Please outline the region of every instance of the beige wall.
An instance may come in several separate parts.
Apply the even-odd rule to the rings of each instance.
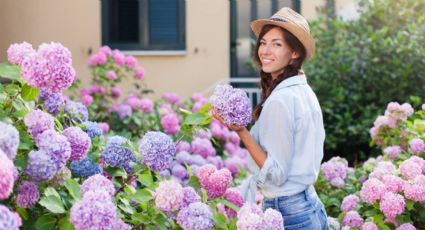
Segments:
[[[11,43],[18,43],[25,41],[32,43],[35,49],[43,42],[57,41],[69,48],[73,56],[73,65],[77,72],[78,77],[81,79],[87,78],[89,73],[86,63],[89,47],[98,47],[100,44],[100,1],[95,0],[1,0],[0,17],[0,62],[6,61],[6,51]]]
[[[197,91],[201,91],[218,81],[229,77],[229,0],[186,0],[186,42],[187,54],[180,56],[136,56],[141,64],[146,70],[145,84],[156,92],[155,98],[164,92],[174,92],[183,96],[188,96]],[[73,55],[73,64],[80,79],[85,83],[89,82],[89,71],[86,64],[89,47],[96,52],[101,43],[101,25],[100,0],[1,0],[0,19],[0,62],[6,61],[6,50],[11,43],[26,41],[33,44],[35,48],[43,42],[58,41],[70,49]]]

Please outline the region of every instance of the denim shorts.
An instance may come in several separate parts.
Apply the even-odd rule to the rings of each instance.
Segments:
[[[318,197],[316,192],[313,186],[311,186],[304,191],[294,195],[288,196],[284,196],[273,198],[265,198],[263,201],[263,210],[270,208],[277,210],[281,213],[283,217],[284,225],[285,230],[291,230],[295,229],[300,230],[317,230],[328,229],[327,216],[324,206]]]

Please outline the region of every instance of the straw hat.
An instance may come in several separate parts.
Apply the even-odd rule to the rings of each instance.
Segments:
[[[306,58],[308,59],[312,57],[314,53],[315,49],[315,43],[313,38],[310,34],[310,31],[308,23],[304,17],[299,14],[288,7],[285,7],[281,9],[270,18],[268,19],[262,19],[256,20],[251,23],[251,28],[258,38],[260,32],[264,25],[275,25],[284,28],[290,32],[302,43],[306,50]]]

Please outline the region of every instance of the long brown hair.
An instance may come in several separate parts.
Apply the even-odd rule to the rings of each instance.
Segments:
[[[255,121],[258,120],[262,110],[262,106],[271,93],[279,83],[288,78],[299,74],[303,63],[306,57],[306,50],[302,44],[294,35],[284,28],[272,25],[264,25],[258,37],[255,50],[254,56],[254,60],[260,67],[261,65],[260,56],[259,58],[258,52],[263,36],[269,31],[274,28],[280,28],[283,32],[283,36],[285,41],[293,52],[296,52],[299,56],[291,62],[285,67],[283,71],[276,79],[272,79],[271,73],[265,73],[261,68],[260,75],[260,86],[262,91],[261,96],[261,100],[259,104],[254,108],[253,115]]]

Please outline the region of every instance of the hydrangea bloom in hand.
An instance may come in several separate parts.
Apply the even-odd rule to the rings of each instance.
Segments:
[[[251,121],[252,117],[252,110],[249,99],[246,94],[243,90],[234,88],[229,85],[218,85],[215,89],[213,94],[210,99],[213,106],[216,110],[218,114],[222,117],[226,125],[231,125],[244,126],[248,125]]]

